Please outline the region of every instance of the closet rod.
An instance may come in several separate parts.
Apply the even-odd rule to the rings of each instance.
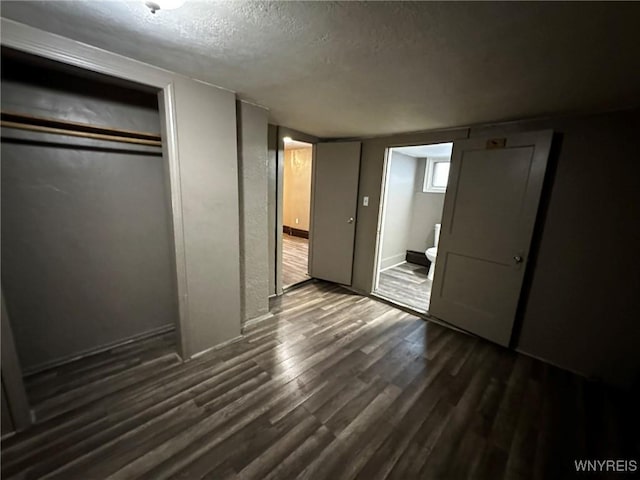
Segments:
[[[48,127],[37,126],[15,122],[11,122],[2,120],[0,123],[1,127],[9,128],[46,133],[70,136],[89,138],[99,140],[136,144],[151,146],[162,146],[161,141],[139,139],[128,137],[84,132]]]
[[[30,131],[95,139],[100,140],[135,144],[151,146],[161,146],[161,138],[159,134],[148,133],[98,126],[63,120],[53,119],[9,112],[1,112],[2,117],[1,124],[2,127],[18,129]]]

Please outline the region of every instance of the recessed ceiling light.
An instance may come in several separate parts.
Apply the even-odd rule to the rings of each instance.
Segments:
[[[291,137],[287,136],[285,137],[283,137],[283,141],[286,143],[292,142],[294,140]]]
[[[171,10],[176,9],[182,6],[185,2],[185,0],[148,0],[150,1],[145,1],[145,5],[152,11],[150,12],[155,14],[156,10]]]

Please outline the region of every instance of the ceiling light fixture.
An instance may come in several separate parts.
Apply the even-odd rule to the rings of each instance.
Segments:
[[[185,0],[152,0],[148,1],[145,1],[145,5],[151,10],[151,13],[155,14],[159,10],[171,10],[176,9],[182,6],[185,2]]]
[[[286,143],[292,142],[294,140],[291,137],[287,136],[285,137],[283,137],[283,141]]]

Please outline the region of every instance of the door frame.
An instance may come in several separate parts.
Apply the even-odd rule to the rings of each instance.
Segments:
[[[178,306],[178,316],[176,324],[176,331],[178,335],[178,353],[183,359],[187,357],[188,349],[186,334],[186,328],[188,316],[185,244],[182,210],[182,202],[176,116],[176,107],[173,82],[175,75],[150,65],[145,64],[68,39],[56,36],[28,26],[2,18],[2,44],[15,50],[86,70],[141,84],[158,90],[158,102],[161,126],[163,159],[165,167],[165,180],[168,184],[171,219],[173,252]]]
[[[94,72],[147,86],[157,90],[161,127],[163,159],[170,204],[174,270],[175,277],[178,308],[178,315],[176,320],[177,352],[182,359],[189,357],[189,348],[187,343],[188,305],[184,228],[182,210],[182,199],[176,115],[176,106],[174,90],[174,80],[182,76],[104,50],[46,32],[2,17],[1,21],[2,37],[2,45],[18,51],[82,69],[88,72]],[[18,378],[19,384],[11,388],[12,392],[7,391],[8,396],[23,398],[19,405],[15,401],[13,408],[24,410],[29,408],[25,396],[23,379]],[[4,385],[9,391],[10,385]]]
[[[462,138],[458,138],[431,140],[433,141],[416,141],[390,145],[385,148],[382,177],[380,189],[380,197],[376,237],[373,277],[372,288],[372,294],[376,296],[380,273],[379,268],[382,251],[382,243],[384,239],[384,224],[387,195],[387,190],[388,176],[391,156],[394,149],[405,147],[433,145],[437,144],[448,143],[456,144],[454,142],[466,139],[467,137]],[[414,309],[408,306],[392,301],[393,303],[415,311]],[[429,315],[429,312],[415,312],[419,313]],[[444,194],[446,200],[447,191]]]
[[[385,149],[383,165],[383,171],[380,195],[380,199],[377,224],[375,252],[374,267],[373,294],[377,291],[379,282],[380,272],[379,266],[381,262],[382,248],[384,240],[384,228],[383,228],[386,215],[386,204],[388,188],[389,175],[388,177],[391,156],[395,147],[389,147]]]
[[[315,176],[315,168],[316,144],[320,142],[319,138],[303,132],[286,127],[277,126],[277,133],[276,166],[276,209],[275,232],[271,232],[275,235],[275,262],[274,266],[275,282],[275,295],[281,295],[284,293],[283,286],[283,224],[284,182],[284,161],[285,145],[284,138],[289,137],[294,140],[311,144],[312,146],[312,170],[310,198],[309,252],[309,260],[311,253],[312,233],[313,203]]]
[[[32,419],[23,379],[23,371],[15,348],[15,344],[11,327],[4,299],[4,295],[0,291],[1,299],[1,310],[0,317],[1,331],[0,335],[1,341],[2,386],[3,390],[3,397],[6,393],[6,401],[14,432],[26,429],[32,424]]]

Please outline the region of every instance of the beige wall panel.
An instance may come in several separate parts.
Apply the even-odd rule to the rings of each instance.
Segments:
[[[283,225],[289,227],[307,231],[309,230],[311,188],[312,162],[313,147],[307,148],[285,149],[283,205]]]

